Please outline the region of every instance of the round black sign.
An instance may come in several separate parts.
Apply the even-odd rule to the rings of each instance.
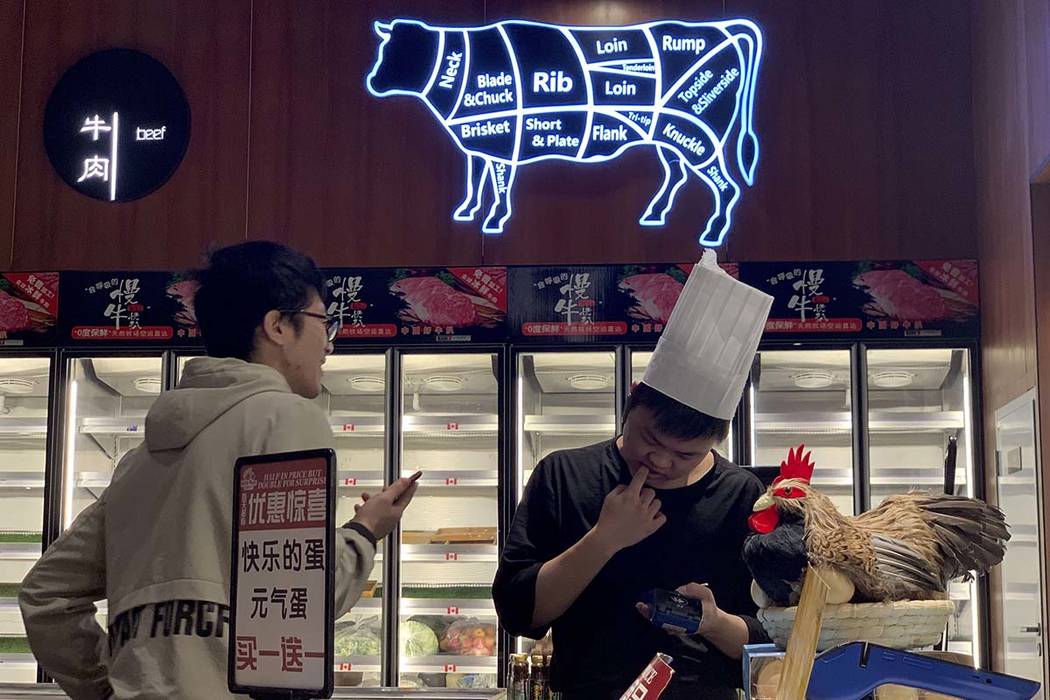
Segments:
[[[190,109],[181,87],[165,66],[147,54],[129,49],[111,49],[89,55],[70,68],[57,83],[47,103],[44,122],[44,141],[50,161],[65,182],[87,196],[106,201],[129,201],[145,196],[165,183],[176,170],[185,153],[190,138]]]

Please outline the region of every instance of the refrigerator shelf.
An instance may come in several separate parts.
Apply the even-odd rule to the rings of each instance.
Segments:
[[[1030,478],[1018,477],[1001,477],[997,477],[997,483],[999,486],[1015,488],[1019,487],[1029,489],[1033,488],[1032,480]]]
[[[0,416],[0,439],[7,437],[18,437],[40,439],[46,438],[47,432],[47,424],[46,419],[20,417]]]
[[[385,421],[383,416],[332,416],[331,428],[333,433],[336,437],[362,435],[383,436],[385,429]]]
[[[425,472],[419,483],[422,489],[447,491],[450,495],[454,495],[457,489],[463,490],[474,488],[495,488],[498,484],[497,473],[493,470],[464,470],[452,472]],[[342,489],[383,489],[384,483],[381,474],[363,476],[369,472],[339,472],[337,476],[337,488]],[[106,472],[79,472],[76,485],[85,490],[103,489],[109,486],[111,475]],[[27,483],[12,479],[10,484],[5,481],[6,473],[0,473],[0,489],[9,488],[43,488],[43,480],[23,480]]]
[[[402,562],[447,562],[451,563],[462,562],[498,562],[497,545],[487,544],[471,544],[445,545],[439,544],[437,545],[402,545]]]
[[[495,436],[498,431],[498,416],[494,414],[454,414],[421,416],[409,414],[403,417],[402,432],[407,436],[418,436],[431,437],[439,435],[446,436]],[[368,416],[364,417],[348,416],[339,421],[330,422],[330,426],[336,437],[348,437],[357,435],[382,436],[386,428],[384,419],[380,416]]]
[[[802,433],[819,434],[848,434],[854,429],[851,412],[833,412],[755,413],[755,429],[760,432],[790,434]],[[915,412],[871,411],[869,421],[869,431],[887,433],[936,432],[964,429],[964,411]]]
[[[496,614],[494,604],[491,600],[469,599],[424,599],[402,598],[400,607],[403,615],[425,615],[456,616],[486,618],[494,618]]]
[[[38,542],[24,542],[20,543],[0,543],[0,560],[36,560],[40,558],[41,554],[41,544]]]
[[[423,473],[418,482],[420,489],[435,490],[446,492],[453,496],[458,489],[481,488],[496,488],[498,484],[498,472],[494,470],[471,470],[433,471],[422,468]],[[404,469],[401,474],[407,477],[414,473],[414,470]]]
[[[32,653],[12,653],[8,654],[0,654],[0,666],[36,666],[36,660]]]
[[[355,671],[367,673],[376,673],[381,672],[380,656],[354,656],[346,657],[336,656],[334,659],[334,670],[344,672],[351,671]]]
[[[455,414],[433,415],[415,415],[409,414],[402,417],[402,429],[405,438],[416,437],[460,437],[464,438],[475,437],[492,437],[498,434],[499,421],[497,414]]]
[[[414,657],[403,657],[401,663],[401,673],[465,673],[496,674],[498,666],[498,659],[494,656],[468,656],[436,655],[437,656]]]
[[[549,415],[526,415],[524,421],[524,431],[528,433],[535,433],[573,435],[608,434],[616,430],[615,422],[611,416],[602,414],[553,414]]]
[[[80,420],[79,433],[96,436],[115,436],[131,438],[143,438],[145,433],[145,415],[137,419],[91,418],[84,418]]]
[[[44,485],[44,472],[18,471],[0,472],[0,489],[41,489]]]
[[[356,489],[363,488],[382,489],[384,486],[384,480],[381,472],[363,472],[339,471],[337,474],[337,480],[336,485],[338,489]],[[339,494],[341,497],[345,494]]]

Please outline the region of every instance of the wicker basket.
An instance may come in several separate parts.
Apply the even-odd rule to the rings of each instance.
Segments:
[[[938,642],[954,609],[954,604],[949,600],[927,600],[923,601],[900,601],[885,603],[869,603],[829,605],[825,607],[817,651],[821,651],[843,643],[860,640],[900,649],[914,649],[929,646]],[[758,610],[757,616],[768,634],[779,647],[786,648],[798,606],[786,607],[770,607]]]

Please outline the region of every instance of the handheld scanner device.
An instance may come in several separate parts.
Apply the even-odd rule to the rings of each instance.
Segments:
[[[968,700],[1030,700],[1040,688],[1040,683],[1023,678],[974,669],[968,666],[865,642],[852,642],[828,650],[816,657],[806,700],[856,700],[865,697],[879,686],[889,683],[941,693]]]
[[[689,598],[677,592],[661,589],[654,589],[647,592],[643,598],[643,602],[650,606],[650,622],[666,631],[679,634],[694,635],[698,633],[702,620],[702,606],[699,600]]]

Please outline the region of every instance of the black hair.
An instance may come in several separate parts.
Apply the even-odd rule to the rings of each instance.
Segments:
[[[210,254],[207,266],[194,274],[200,285],[194,300],[195,314],[209,356],[249,359],[254,349],[255,333],[267,313],[273,310],[296,310],[305,308],[311,302],[311,293],[315,292],[324,301],[326,297],[323,275],[311,258],[283,245],[268,241],[252,241],[215,250]],[[292,320],[297,333],[302,329],[302,318],[293,314]]]
[[[637,383],[628,397],[624,413],[624,421],[635,408],[644,406],[652,413],[657,431],[670,437],[681,440],[706,439],[714,438],[718,443],[727,438],[730,426],[730,420],[713,417],[690,407],[643,383]]]

